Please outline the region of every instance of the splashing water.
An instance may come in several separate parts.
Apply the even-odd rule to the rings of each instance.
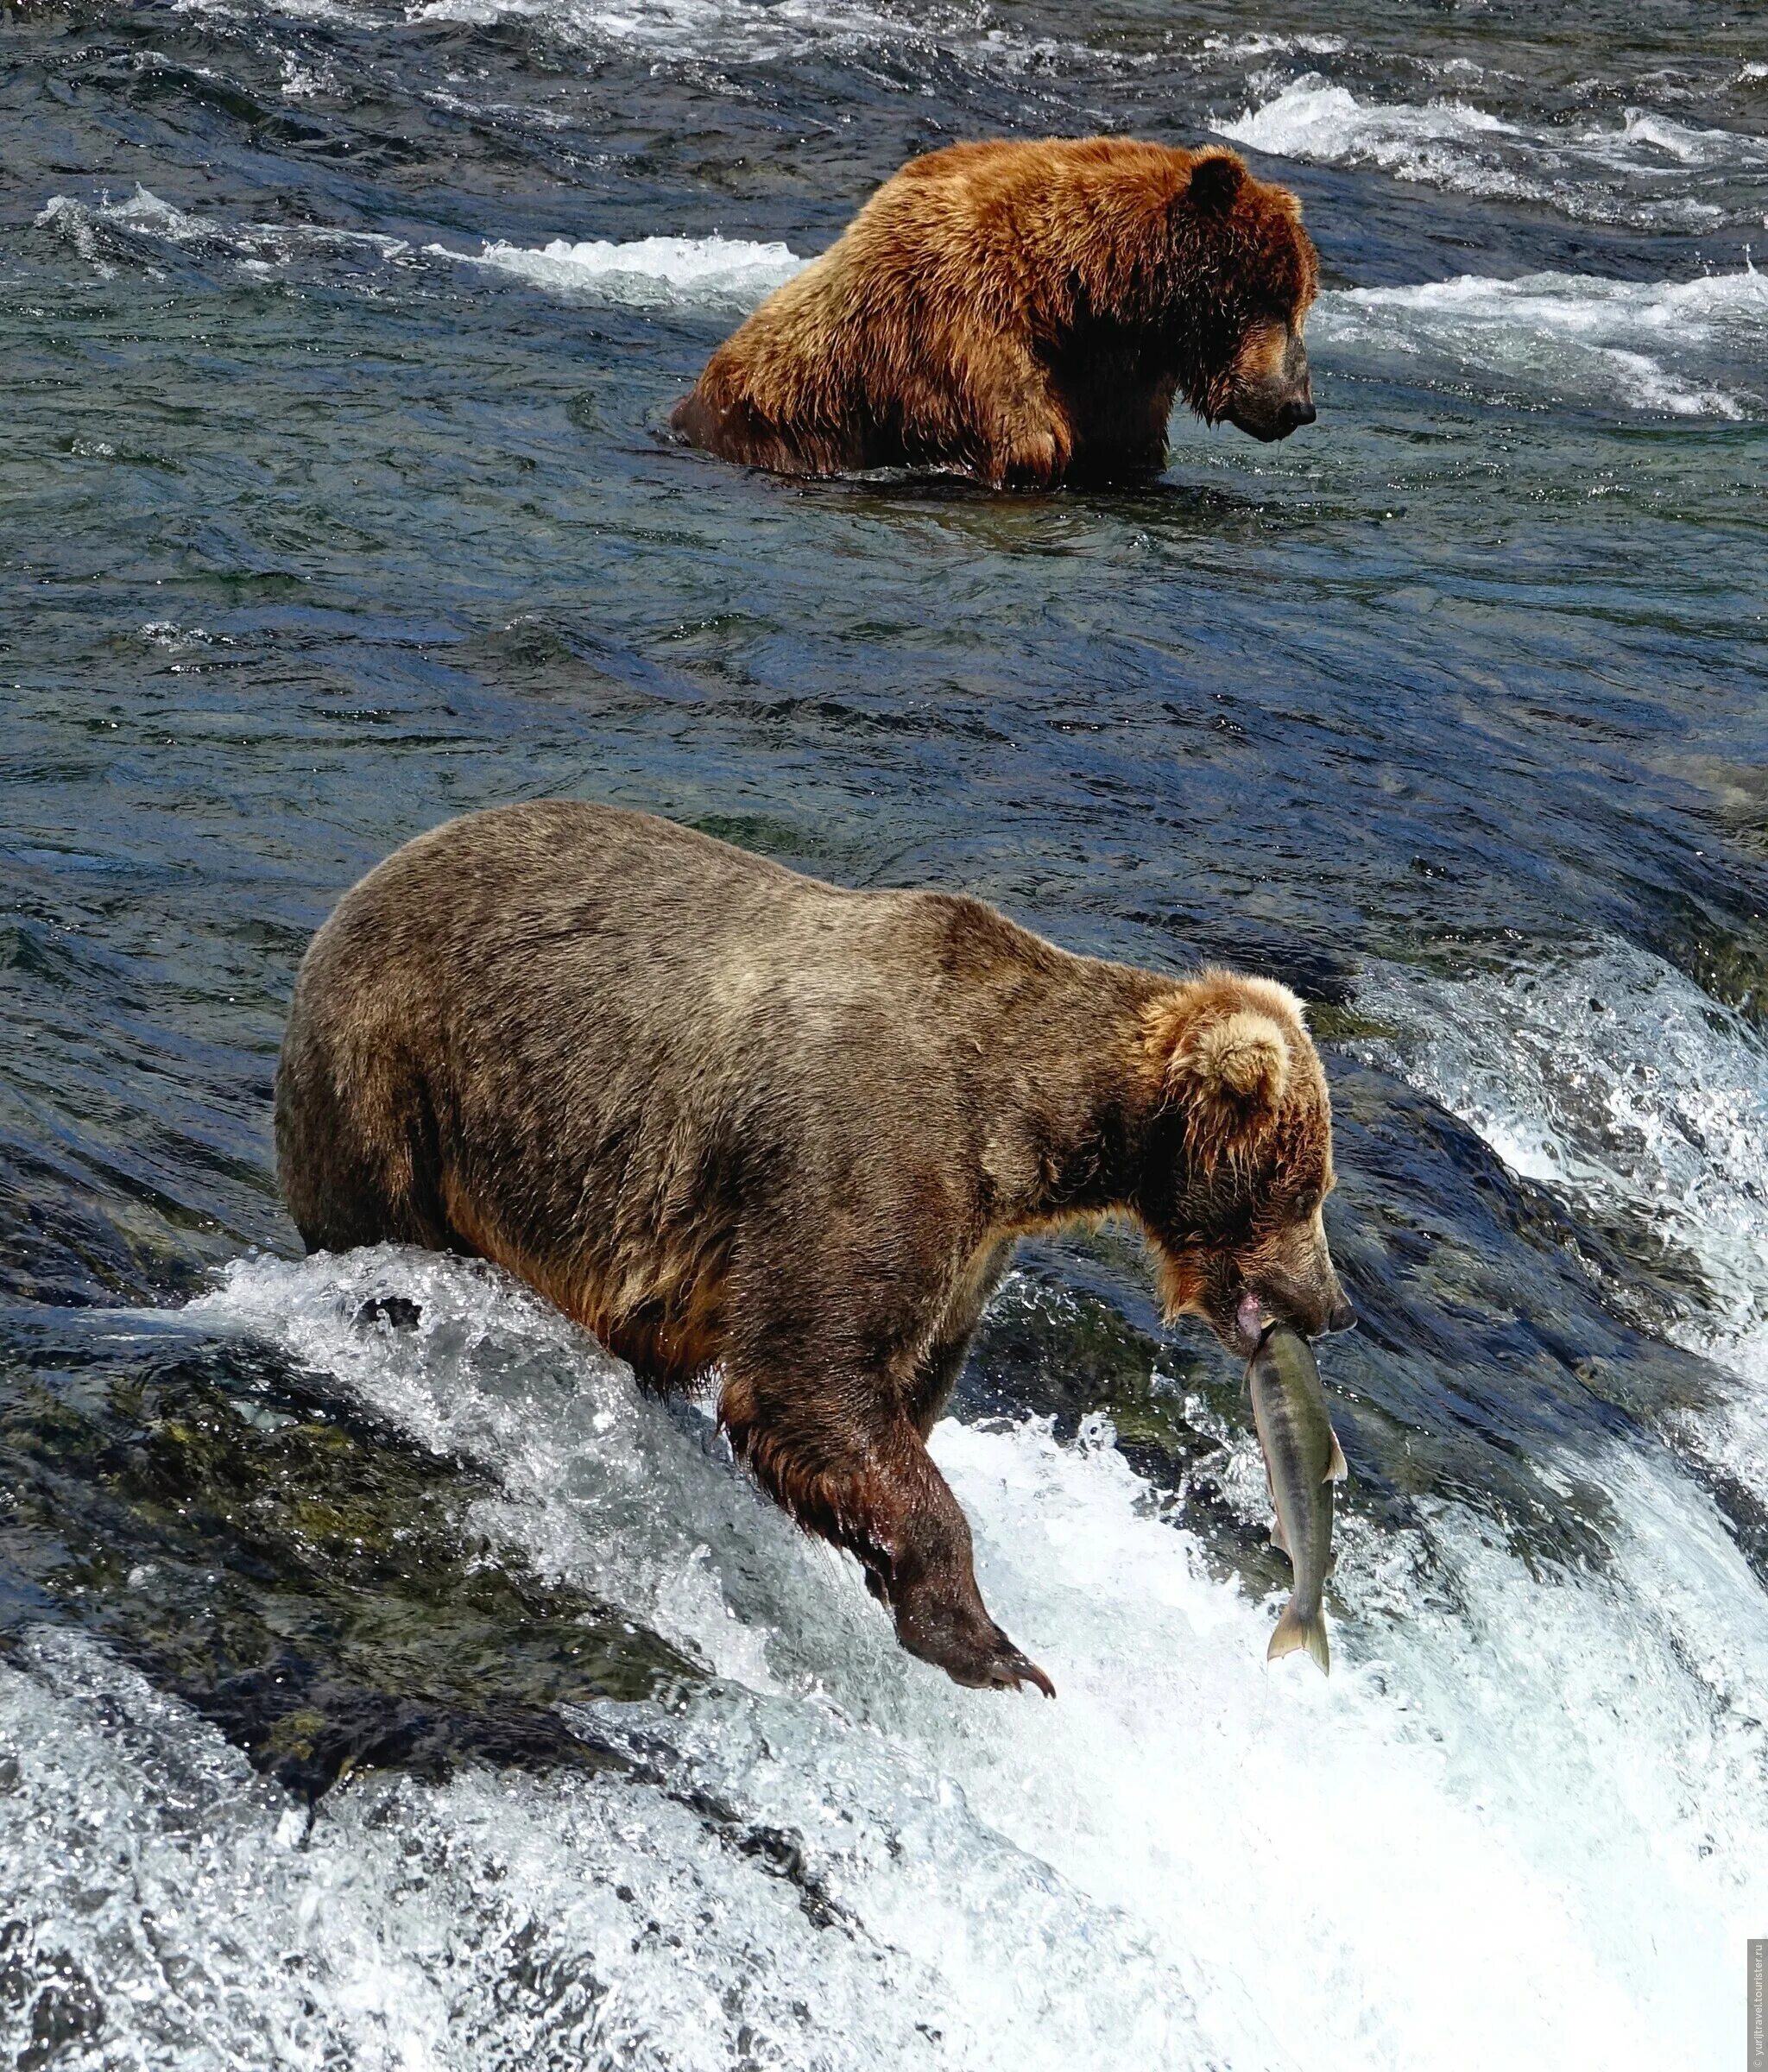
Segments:
[[[1708,1295],[1674,1327],[1682,1342],[1722,1361],[1745,1382],[1728,1410],[1685,1430],[1759,1497],[1768,1496],[1768,1051],[1746,1016],[1713,999],[1669,963],[1631,944],[1607,942],[1461,981],[1390,966],[1371,967],[1359,989],[1361,1005],[1405,1033],[1373,1049],[1477,1132],[1512,1170],[1595,1209],[1631,1217],[1683,1249],[1698,1265]]]
[[[1285,83],[1271,97],[1214,124],[1217,133],[1262,153],[1321,163],[1379,167],[1405,180],[1463,193],[1546,203],[1586,220],[1652,226],[1718,226],[1730,213],[1725,204],[1711,198],[1706,179],[1727,171],[1750,178],[1768,167],[1768,142],[1743,130],[1693,129],[1649,111],[1629,107],[1617,128],[1563,129],[1507,121],[1463,98],[1439,98],[1423,104],[1369,99],[1312,73]]]
[[[538,250],[521,248],[502,240],[488,243],[477,256],[454,252],[439,244],[426,248],[430,254],[496,269],[558,293],[642,307],[667,306],[674,303],[751,306],[799,271],[805,262],[782,243],[761,243],[714,236],[698,239],[655,237],[621,245],[601,239],[574,243],[559,238]]]
[[[1439,1504],[1415,1537],[1346,1533],[1341,1666],[1330,1681],[1270,1671],[1262,1658],[1271,1611],[1220,1581],[1097,1427],[1065,1449],[1043,1427],[939,1429],[934,1450],[976,1526],[979,1571],[993,1608],[1053,1669],[1058,1703],[980,1702],[900,1653],[849,1566],[798,1535],[739,1478],[700,1411],[660,1405],[546,1306],[489,1269],[385,1252],[238,1268],[188,1313],[205,1330],[269,1336],[420,1443],[494,1472],[476,1529],[639,1614],[710,1665],[714,1683],[677,1704],[586,1708],[590,1726],[641,1762],[627,1779],[468,1776],[433,1793],[372,1778],[327,1800],[306,1848],[274,1794],[211,1734],[79,1641],[51,1636],[3,1689],[27,1791],[0,1804],[35,1821],[34,1848],[57,1868],[56,1946],[82,1975],[157,1962],[202,1961],[218,1985],[272,1946],[303,2002],[295,2063],[345,2046],[363,2063],[503,2064],[544,2045],[599,2064],[717,2064],[749,2047],[761,2061],[836,2066],[1138,2064],[1393,2069],[1543,2062],[1594,2050],[1606,2065],[1658,2068],[1721,2005],[1721,1961],[1764,1884],[1763,1731],[1745,1716],[1768,1679],[1759,1595],[1714,1518],[1689,1517],[1664,1462],[1618,1451],[1605,1475],[1620,1520],[1608,1573],[1536,1583],[1468,1513]],[[363,1330],[351,1321],[365,1298],[393,1290],[422,1305],[415,1331]],[[98,1810],[121,1797],[146,1870],[118,1878]],[[222,1809],[199,1843],[174,1810],[191,1791]],[[251,1893],[255,1928],[243,1945],[223,1927]]]
[[[1732,364],[1759,355],[1768,333],[1768,277],[1749,268],[1740,273],[1675,283],[1619,281],[1550,273],[1508,281],[1469,275],[1417,286],[1345,290],[1323,295],[1310,325],[1313,336],[1367,366],[1395,353],[1416,358],[1458,387],[1483,376],[1526,383],[1529,389],[1682,416],[1736,419],[1760,402],[1698,378],[1702,356],[1716,353]]]

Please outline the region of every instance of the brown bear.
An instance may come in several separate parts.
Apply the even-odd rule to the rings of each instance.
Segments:
[[[486,1256],[534,1285],[656,1387],[687,1388],[718,1373],[720,1421],[757,1479],[802,1525],[856,1555],[905,1646],[969,1685],[1051,1685],[988,1615],[974,1578],[968,1523],[924,1444],[960,1373],[969,1340],[1020,1235],[1116,1210],[1138,1221],[1154,1248],[1167,1310],[1201,1315],[1243,1356],[1266,1310],[1312,1336],[1351,1321],[1323,1234],[1321,1203],[1333,1183],[1328,1089],[1294,996],[1275,984],[1214,970],[1181,979],[1066,953],[968,895],[839,889],[663,819],[580,803],[552,800],[470,814],[410,842],[345,894],[301,963],[276,1081],[276,1144],[282,1190],[306,1245],[335,1251],[387,1240]]]
[[[1167,422],[1176,393],[1209,423],[1225,419],[1263,440],[1280,439],[1316,418],[1302,328],[1317,287],[1317,258],[1291,193],[1254,179],[1228,149],[1192,152],[1119,137],[958,144],[913,160],[875,193],[833,246],[772,295],[715,353],[671,423],[685,439],[730,460],[799,476],[901,464],[963,470],[996,486],[1032,487],[1155,474],[1165,463]]]

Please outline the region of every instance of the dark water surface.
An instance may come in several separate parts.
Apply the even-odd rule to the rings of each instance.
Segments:
[[[1733,2063],[1746,1933],[1768,1934],[1768,33],[1746,12],[1664,7],[870,7],[799,0],[451,0],[411,8],[186,4],[0,9],[0,2032],[26,2065],[1418,2067]],[[1342,1185],[1328,1222],[1364,1327],[1327,1357],[1352,1475],[1329,1682],[1263,1670],[1277,1559],[1238,1378],[1197,1332],[1159,1336],[1138,1254],[1121,1233],[1032,1251],[992,1316],[939,1455],[974,1519],[989,1601],[1064,1690],[1057,1708],[981,1702],[898,1656],[854,1579],[748,1495],[699,1412],[644,1403],[590,1343],[495,1274],[391,1254],[305,1264],[274,1192],[268,1114],[280,1024],[301,948],[340,890],[399,841],[466,808],[559,793],[655,809],[844,883],[966,887],[1070,946],[1175,969],[1208,954],[1285,977],[1313,1002],[1338,1106]],[[1328,286],[1310,326],[1320,424],[1278,449],[1178,420],[1168,474],[1138,494],[999,498],[949,480],[781,483],[672,448],[660,426],[711,345],[906,155],[959,136],[1109,129],[1182,142],[1224,134],[1302,195]],[[366,1295],[421,1297],[418,1328],[350,1323]]]

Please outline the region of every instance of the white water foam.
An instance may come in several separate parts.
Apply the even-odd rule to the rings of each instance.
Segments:
[[[540,22],[555,33],[589,45],[633,45],[659,56],[765,64],[799,55],[822,43],[895,41],[902,40],[909,27],[862,5],[784,0],[776,7],[759,0],[421,0],[407,9],[407,18],[483,26],[513,18]]]
[[[1584,219],[1688,228],[1718,225],[1739,212],[1733,204],[1714,198],[1726,175],[1755,175],[1768,168],[1768,142],[1744,132],[1692,129],[1649,110],[1628,108],[1619,129],[1563,130],[1513,124],[1464,99],[1443,98],[1421,104],[1373,102],[1311,73],[1285,85],[1272,98],[1215,125],[1218,133],[1260,152],[1320,163],[1377,167],[1404,180],[1469,193],[1539,201]]]
[[[1519,134],[1509,124],[1464,102],[1443,99],[1423,105],[1370,104],[1360,101],[1348,90],[1309,73],[1256,109],[1248,108],[1237,119],[1217,125],[1219,133],[1269,155],[1335,162],[1363,160],[1416,179],[1458,161],[1436,153],[1442,144],[1462,146],[1485,137]]]
[[[1342,36],[1314,35],[1287,35],[1270,33],[1253,33],[1234,37],[1220,35],[1205,35],[1199,48],[1214,60],[1247,62],[1259,58],[1300,53],[1316,56],[1341,55],[1348,46]]]
[[[1633,946],[1612,941],[1461,982],[1382,965],[1367,972],[1358,992],[1365,1010],[1405,1032],[1398,1044],[1375,1046],[1380,1054],[1476,1131],[1515,1172],[1554,1188],[1572,1202],[1638,1218],[1697,1263],[1710,1298],[1676,1329],[1682,1342],[1727,1366],[1743,1380],[1728,1412],[1683,1422],[1683,1437],[1768,1502],[1768,1046],[1742,1014],[1714,1001],[1667,963]]]
[[[1644,153],[1657,152],[1683,166],[1759,165],[1768,161],[1768,148],[1761,139],[1721,128],[1695,129],[1646,109],[1627,108],[1619,134],[1597,129],[1580,132],[1579,142],[1629,170],[1648,162]]]
[[[497,1483],[474,1530],[647,1619],[717,1672],[685,1708],[595,1706],[589,1726],[655,1734],[666,1772],[789,1834],[848,1925],[815,1929],[784,1886],[654,1787],[607,1779],[471,1775],[440,1789],[367,1778],[329,1801],[304,1851],[298,1817],[209,1732],[78,1641],[42,1639],[30,1675],[0,1672],[0,1710],[22,1783],[0,1802],[0,1863],[29,1840],[36,1940],[105,1981],[113,2039],[182,2024],[192,2038],[156,2063],[229,2063],[274,2032],[288,2063],[479,2067],[540,2062],[635,2067],[1162,2067],[1189,2072],[1427,2072],[1594,2062],[1629,2072],[1727,2063],[1742,1935],[1768,1905],[1763,1728],[1768,1657],[1762,1598],[1707,1502],[1661,1457],[1617,1450],[1600,1469],[1619,1519],[1606,1573],[1538,1581],[1469,1513],[1442,1507],[1417,1537],[1346,1530],[1335,1674],[1262,1658],[1273,1611],[1218,1581],[1097,1426],[1065,1448],[1045,1429],[939,1428],[934,1449],[976,1526],[980,1574],[993,1609],[1058,1680],[1058,1702],[967,1694],[901,1654],[851,1566],[799,1536],[742,1481],[704,1418],[641,1399],[626,1373],[542,1304],[488,1268],[387,1252],[237,1267],[192,1323],[274,1338],[417,1443],[475,1462]],[[397,1290],[422,1304],[414,1332],[354,1328],[363,1297]]]
[[[455,251],[437,243],[425,248],[428,255],[506,273],[564,296],[645,307],[727,304],[750,307],[807,263],[783,243],[729,239],[715,234],[703,237],[654,237],[623,243],[598,240],[573,243],[560,238],[536,250],[502,241],[488,242],[477,255]]]
[[[655,308],[701,306],[750,308],[807,263],[783,243],[726,238],[716,234],[701,237],[653,237],[630,242],[553,240],[541,248],[524,248],[506,240],[487,241],[478,252],[464,252],[436,243],[423,248],[423,256],[516,278],[569,299]],[[59,233],[104,278],[113,276],[121,250],[163,246],[231,259],[246,273],[264,277],[303,259],[338,255],[407,262],[417,255],[401,239],[321,225],[234,223],[181,209],[139,185],[131,197],[87,203],[67,196],[52,196],[35,218],[35,226]]]
[[[342,0],[270,0],[268,5],[264,0],[172,0],[171,13],[236,21],[256,15],[273,14],[295,19],[357,26],[371,24],[374,19],[357,9],[342,3]]]
[[[1310,325],[1315,337],[1330,345],[1409,357],[1439,365],[1449,379],[1493,377],[1549,395],[1683,416],[1739,419],[1764,401],[1740,386],[1725,387],[1702,374],[1711,368],[1758,369],[1768,351],[1768,276],[1750,268],[1679,282],[1634,282],[1548,272],[1508,281],[1471,275],[1432,284],[1338,291],[1322,295]]]
[[[176,207],[137,182],[134,195],[114,202],[106,195],[95,203],[60,195],[50,198],[35,219],[35,225],[60,234],[104,279],[117,272],[110,259],[118,240],[129,244],[136,240],[232,257],[248,272],[268,275],[303,256],[353,252],[387,261],[400,259],[410,250],[405,240],[318,224],[232,224]]]
[[[737,70],[820,54],[946,53],[977,67],[1017,73],[1080,57],[1091,66],[1119,71],[1152,61],[1045,37],[1022,38],[996,25],[985,4],[925,4],[887,10],[857,0],[414,0],[406,18],[484,25],[511,18],[534,22],[563,40],[594,49],[631,50],[666,61],[710,64]]]

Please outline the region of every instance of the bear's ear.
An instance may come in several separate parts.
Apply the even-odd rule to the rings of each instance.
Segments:
[[[1232,205],[1246,177],[1246,167],[1237,155],[1225,152],[1214,152],[1201,157],[1193,164],[1188,193],[1193,205],[1204,213],[1225,214]]]
[[[1280,1104],[1288,1083],[1290,1062],[1288,1039],[1279,1024],[1268,1014],[1251,1007],[1239,1008],[1221,1018],[1208,1019],[1181,1044],[1172,1061],[1196,1094],[1208,1100],[1226,1101],[1251,1109],[1273,1109]]]
[[[1255,987],[1229,973],[1210,970],[1163,1000],[1152,1010],[1145,1027],[1165,1100],[1182,1110],[1191,1153],[1207,1159],[1233,1153],[1272,1126],[1294,1077],[1296,1033],[1279,1015],[1290,998],[1275,987]]]

